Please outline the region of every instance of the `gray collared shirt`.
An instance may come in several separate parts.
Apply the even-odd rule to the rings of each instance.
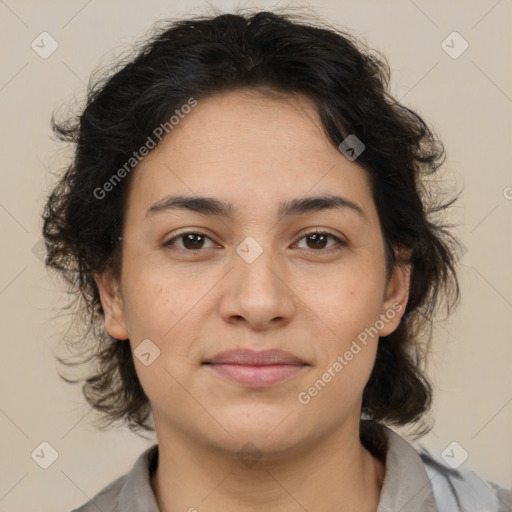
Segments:
[[[388,449],[386,455],[385,474],[377,512],[512,512],[512,490],[499,487],[490,482],[486,482],[469,470],[455,470],[434,459],[426,452],[420,453],[407,441],[392,430],[384,426],[388,441]],[[116,479],[108,485],[93,498],[70,512],[160,512],[151,485],[151,470],[156,467],[159,446],[155,444],[146,450],[139,456],[130,472]]]

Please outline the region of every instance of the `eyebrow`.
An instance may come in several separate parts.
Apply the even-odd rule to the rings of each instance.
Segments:
[[[234,217],[235,209],[232,204],[210,197],[175,195],[170,195],[163,198],[150,206],[146,213],[146,218],[151,217],[158,213],[167,212],[175,210],[182,210],[195,212],[204,215],[210,215],[230,218]],[[309,196],[295,199],[284,202],[279,205],[277,217],[278,221],[290,216],[316,212],[331,209],[347,209],[356,213],[366,219],[366,216],[362,208],[354,202],[344,197],[328,194],[314,196]]]

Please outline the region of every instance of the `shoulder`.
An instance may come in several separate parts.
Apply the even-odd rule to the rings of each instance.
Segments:
[[[130,471],[114,480],[101,490],[91,499],[69,512],[138,512],[143,509],[146,512],[158,512],[158,508],[154,494],[151,485],[151,475],[157,465],[158,459],[158,445],[155,444],[144,451],[138,458]]]
[[[117,499],[126,481],[128,475],[126,474],[113,481],[105,487],[92,498],[77,508],[70,511],[71,512],[98,512],[99,509],[103,512],[114,512]]]
[[[426,450],[422,445],[409,441],[388,427],[381,427],[387,438],[387,445],[385,449],[385,472],[379,511],[405,510],[412,512],[512,512],[512,489],[506,488],[486,480],[473,471],[466,465],[452,467],[438,455]]]
[[[469,512],[512,512],[512,488],[505,488],[483,478],[466,466],[455,469],[447,465],[438,457],[423,448],[418,452],[431,483],[436,503],[440,512],[464,511]]]

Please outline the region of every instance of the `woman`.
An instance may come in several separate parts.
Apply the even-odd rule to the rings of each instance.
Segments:
[[[62,273],[83,300],[82,311],[89,312],[87,339],[95,344],[88,358],[94,365],[82,391],[90,404],[104,413],[106,423],[122,420],[134,431],[155,429],[158,442],[139,457],[130,473],[118,478],[76,511],[298,511],[399,511],[510,510],[512,491],[482,481],[463,468],[453,469],[422,454],[387,426],[419,423],[430,408],[432,389],[422,370],[428,331],[439,304],[454,305],[458,298],[454,240],[435,215],[449,206],[426,192],[425,177],[438,171],[444,156],[443,146],[419,116],[388,95],[388,64],[344,33],[305,22],[298,17],[259,12],[251,15],[226,15],[189,19],[165,25],[119,70],[93,86],[78,123],[53,123],[57,135],[76,144],[75,159],[49,198],[43,218],[49,265]]]

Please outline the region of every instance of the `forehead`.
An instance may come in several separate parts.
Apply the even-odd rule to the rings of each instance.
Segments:
[[[303,96],[275,97],[253,91],[245,90],[216,95],[198,101],[197,106],[181,119],[179,123],[139,165],[133,177],[129,201],[146,207],[170,193],[184,193],[220,197],[239,206],[282,202],[283,198],[294,199],[312,192],[337,193],[347,196],[371,209],[372,197],[367,171],[354,161],[349,161],[329,140],[323,129],[313,101]]]
[[[256,91],[245,90],[221,94],[199,100],[198,104],[190,114],[185,117],[171,134],[168,141],[156,149],[169,154],[174,151],[180,159],[192,159],[197,162],[209,162],[213,165],[221,162],[225,165],[254,166],[271,162],[275,164],[284,163],[291,159],[297,163],[300,159],[314,159],[328,160],[330,151],[336,151],[329,143],[323,131],[313,103],[305,97],[296,95],[283,98],[268,96]]]

